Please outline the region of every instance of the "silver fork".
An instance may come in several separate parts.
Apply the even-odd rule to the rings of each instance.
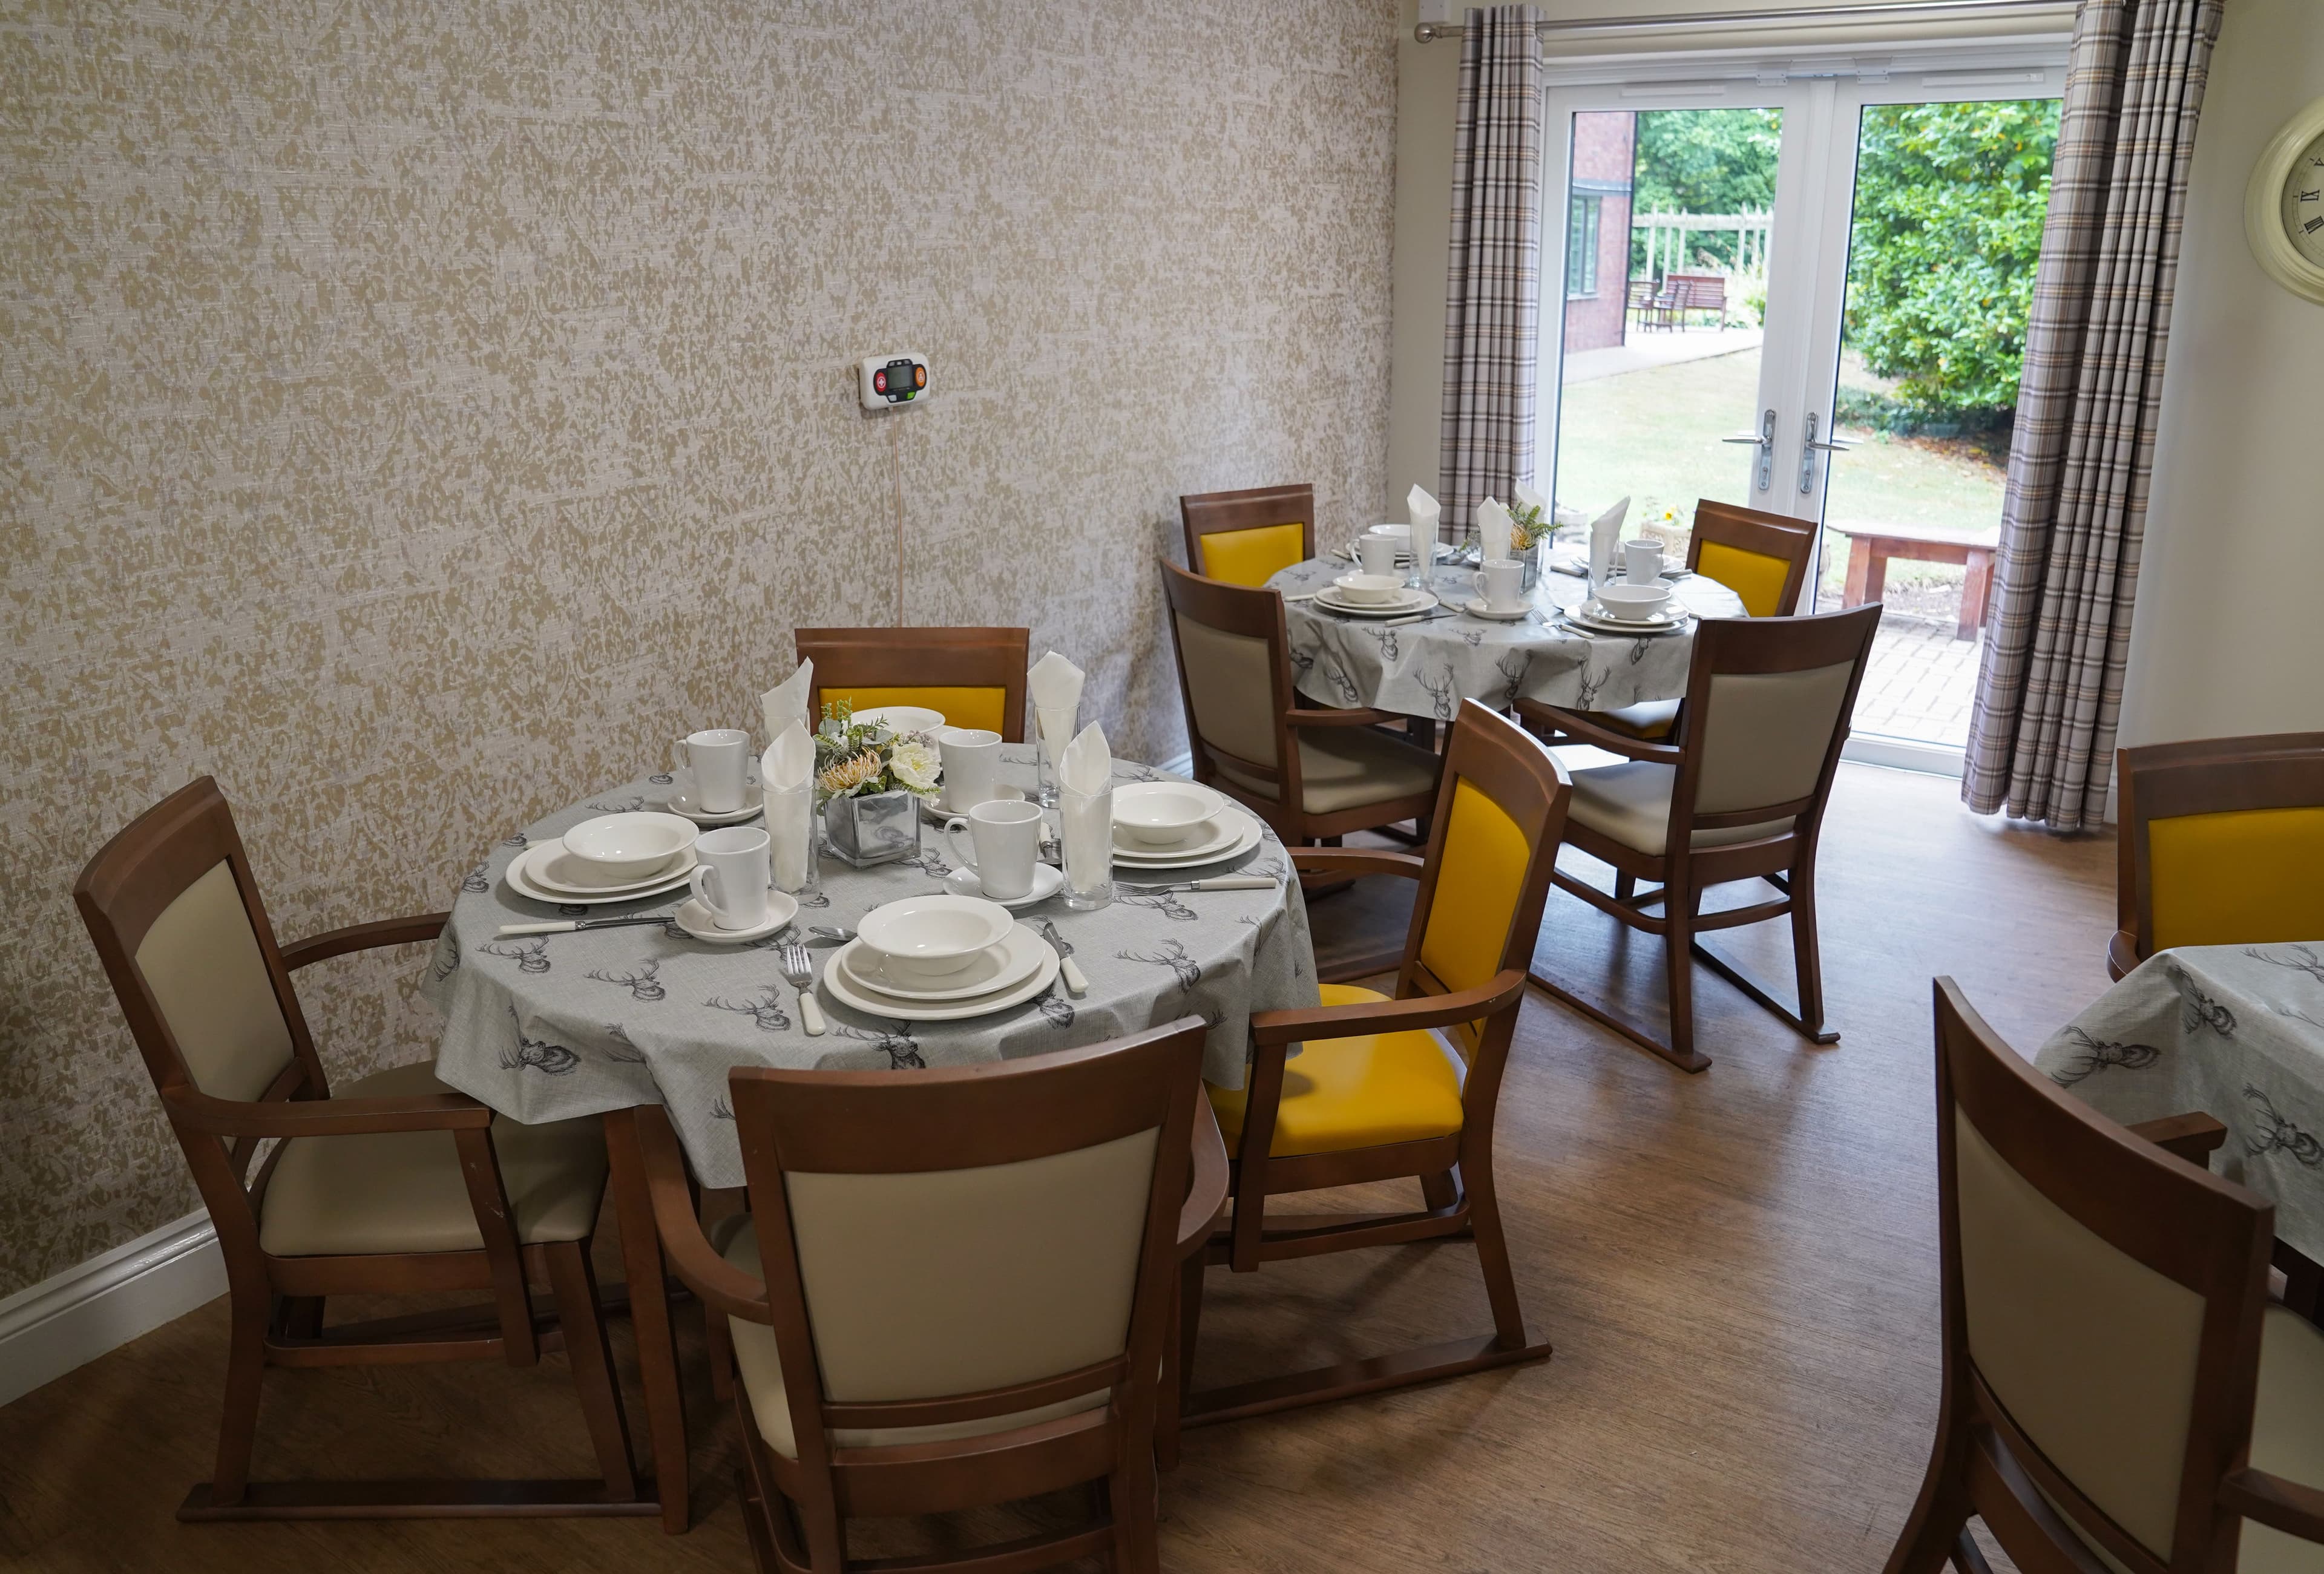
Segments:
[[[808,1036],[823,1036],[825,1031],[825,1024],[818,1004],[812,992],[815,983],[813,969],[804,945],[794,940],[782,945],[777,954],[779,971],[798,992],[802,1024]]]

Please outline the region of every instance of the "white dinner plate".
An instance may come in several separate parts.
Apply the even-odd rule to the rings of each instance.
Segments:
[[[1404,616],[1425,611],[1438,604],[1437,598],[1429,591],[1405,589],[1387,602],[1360,603],[1344,600],[1333,589],[1327,588],[1316,593],[1313,598],[1314,604],[1340,613],[1360,617],[1387,617]]]
[[[732,944],[746,943],[778,933],[796,916],[799,908],[796,898],[785,892],[770,890],[768,916],[761,924],[740,930],[729,930],[719,927],[712,913],[696,898],[690,898],[678,908],[673,917],[678,926],[695,938],[709,943]]]
[[[1012,898],[990,897],[983,889],[982,882],[975,870],[964,868],[955,870],[945,877],[945,884],[953,894],[998,902],[1002,907],[1014,910],[1036,904],[1055,896],[1063,887],[1063,872],[1052,864],[1036,863],[1032,886],[1027,896]]]
[[[1233,810],[1219,817],[1239,827],[1235,840],[1224,848],[1195,853],[1155,854],[1114,852],[1112,862],[1118,868],[1162,870],[1186,868],[1236,857],[1259,844],[1263,830],[1259,820]]]
[[[553,890],[538,884],[527,876],[525,857],[521,855],[512,862],[503,878],[512,892],[530,900],[554,906],[591,906],[638,902],[687,887],[695,862],[690,857],[685,867],[647,888],[610,893],[601,889],[578,893]]]
[[[691,846],[675,854],[651,875],[640,879],[611,883],[586,881],[573,877],[587,866],[567,849],[559,837],[531,844],[513,863],[523,866],[524,878],[531,885],[556,894],[561,900],[625,896],[665,888],[674,879],[687,876],[698,857]]]
[[[1117,861],[1126,856],[1136,859],[1216,858],[1238,841],[1250,817],[1222,808],[1198,825],[1195,832],[1168,844],[1158,844],[1137,840],[1117,823],[1113,831],[1113,851]]]
[[[1013,1008],[1037,998],[1055,981],[1060,964],[1056,952],[1043,943],[1036,971],[1013,987],[992,994],[963,1000],[936,1003],[888,995],[856,983],[836,962],[825,967],[820,983],[821,990],[834,1001],[870,1017],[916,1022],[962,1020]],[[1016,933],[1026,934],[1021,925]]]
[[[940,982],[924,985],[885,977],[877,956],[859,938],[835,951],[830,966],[844,971],[850,983],[878,995],[920,1003],[954,1001],[1004,991],[1028,977],[1038,966],[1038,953],[1049,950],[1044,939],[1019,924],[995,944],[978,953],[966,968],[947,976]]]
[[[1591,631],[1635,636],[1648,636],[1677,631],[1686,627],[1687,616],[1684,612],[1657,612],[1653,620],[1621,620],[1589,611],[1583,608],[1563,609],[1563,615],[1570,621]]]
[[[1489,621],[1511,622],[1524,620],[1532,615],[1533,609],[1529,605],[1510,611],[1499,611],[1491,609],[1482,597],[1472,597],[1464,603],[1462,610],[1471,616]]]

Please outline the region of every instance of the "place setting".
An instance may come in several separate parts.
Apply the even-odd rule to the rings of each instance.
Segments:
[[[580,823],[560,836],[532,842],[510,863],[503,877],[512,891],[530,900],[558,906],[592,906],[642,900],[687,886],[699,860],[700,828],[687,818],[656,810],[605,815]]]
[[[1621,572],[1594,580],[1592,594],[1579,606],[1560,610],[1564,621],[1584,631],[1630,636],[1664,634],[1683,631],[1690,621],[1686,607],[1676,602],[1673,584],[1664,575],[1662,543],[1651,538],[1637,538],[1620,544]]]
[[[763,813],[764,798],[760,778],[751,771],[751,739],[742,729],[711,729],[696,732],[677,742],[671,784],[660,802],[664,810],[706,828],[736,824]]]
[[[1170,781],[1127,784],[1114,788],[1112,861],[1116,866],[1131,870],[1171,870],[1219,862],[1242,855],[1259,844],[1263,832],[1258,819],[1231,807],[1222,795],[1197,783]]]
[[[1058,977],[1061,958],[1050,943],[997,901],[947,893],[906,898],[875,907],[860,920],[854,936],[834,951],[821,975],[821,987],[835,1002],[871,1017],[921,1022],[964,1019],[1010,1009],[1039,997]]]

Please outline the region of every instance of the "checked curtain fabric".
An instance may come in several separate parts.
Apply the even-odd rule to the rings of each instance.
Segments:
[[[1508,499],[1515,482],[1533,480],[1541,263],[1544,87],[1536,8],[1528,5],[1467,10],[1462,44],[1451,215],[1439,491],[1447,527],[1473,530],[1475,506],[1488,495]]]
[[[2190,163],[2223,0],[2084,0],[2076,23],[2043,244],[2030,318],[1997,562],[1997,612],[1988,626],[1971,721],[1961,796],[1976,813],[2006,812],[2069,832],[2102,822],[2127,657]]]

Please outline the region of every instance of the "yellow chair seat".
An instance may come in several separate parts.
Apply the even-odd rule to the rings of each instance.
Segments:
[[[1440,1039],[1427,1031],[1403,1031],[1310,1042],[1287,1064],[1269,1155],[1290,1156],[1415,1141],[1457,1133],[1462,1126],[1462,1071]],[[1247,1092],[1205,1084],[1231,1154],[1238,1148]],[[1324,1007],[1385,1001],[1389,998],[1370,989],[1325,983],[1319,990]]]

